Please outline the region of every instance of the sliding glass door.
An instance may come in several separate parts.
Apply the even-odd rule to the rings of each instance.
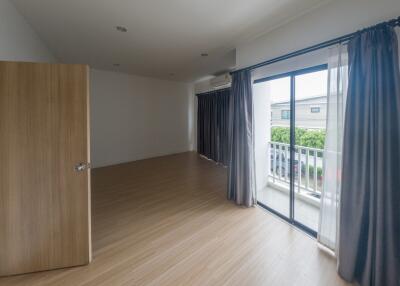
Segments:
[[[327,68],[325,64],[324,65],[296,71],[255,81],[254,86],[257,96],[264,96],[264,101],[266,117],[266,138],[268,146],[266,149],[267,155],[265,182],[258,190],[257,197],[259,204],[316,237],[318,227],[320,200],[322,185],[325,131],[326,126],[327,88]]]

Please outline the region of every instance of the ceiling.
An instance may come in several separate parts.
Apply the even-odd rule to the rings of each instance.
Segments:
[[[229,70],[235,67],[235,46],[244,41],[253,39],[302,14],[325,1],[319,0],[145,0],[12,0],[16,7],[33,27],[59,61],[66,63],[86,63],[94,68],[112,70],[145,76],[187,82],[195,81],[203,77]],[[127,27],[127,33],[117,31],[116,26]],[[200,53],[208,53],[208,57],[202,57]],[[119,64],[118,68],[113,64]]]

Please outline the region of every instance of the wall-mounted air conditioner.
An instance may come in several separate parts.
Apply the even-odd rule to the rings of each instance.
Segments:
[[[231,77],[229,73],[227,73],[222,75],[221,75],[214,78],[210,80],[211,86],[215,88],[216,88],[229,85],[231,84]]]

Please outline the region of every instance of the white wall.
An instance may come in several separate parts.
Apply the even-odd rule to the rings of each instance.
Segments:
[[[332,0],[326,4],[299,18],[253,41],[238,46],[236,52],[236,59],[237,67],[240,68],[261,62],[297,50],[356,31],[356,30],[376,24],[400,16],[400,0]]]
[[[267,143],[271,141],[270,123],[271,121],[271,112],[270,93],[268,84],[266,82],[253,85],[253,104],[254,108],[253,112],[254,116],[254,143],[255,163],[256,185],[257,192],[262,191],[267,185],[270,166],[269,149],[269,144]]]
[[[190,85],[186,84],[99,70],[91,70],[91,138],[92,166],[97,167],[110,165],[142,159],[187,151],[190,149],[191,123],[192,118],[190,97],[191,91]]]
[[[44,44],[39,38],[35,32],[10,2],[9,0],[0,0],[0,60],[15,61],[47,62],[55,62],[56,60]]]

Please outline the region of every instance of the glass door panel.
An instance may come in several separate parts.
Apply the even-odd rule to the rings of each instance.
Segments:
[[[294,190],[294,221],[316,232],[318,228],[321,192],[322,188],[325,133],[326,125],[327,97],[327,70],[320,70],[299,75],[295,75],[295,124],[295,156],[294,171],[295,175]]]
[[[290,219],[290,147],[291,91],[291,77],[287,76],[274,79],[270,79],[260,82],[254,84],[254,103],[255,109],[260,108],[261,97],[264,100],[260,112],[255,111],[256,147],[256,154],[261,149],[261,154],[265,154],[266,163],[261,175],[265,181],[257,180],[257,198],[259,203],[281,216]],[[265,118],[261,119],[258,114],[264,114]],[[260,167],[256,167],[256,172],[260,173]],[[265,134],[265,136],[260,136],[258,140],[257,134]],[[262,119],[263,124],[258,126],[257,122],[260,122]],[[267,143],[268,144],[258,143],[258,141]]]

